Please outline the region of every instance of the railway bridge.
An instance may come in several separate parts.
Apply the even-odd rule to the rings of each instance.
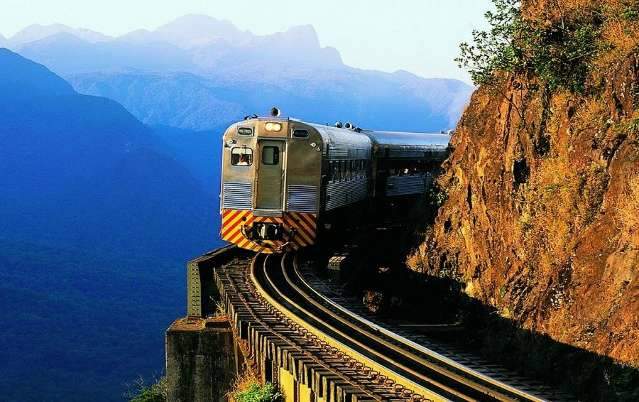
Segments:
[[[538,383],[528,381],[463,353],[393,332],[388,328],[352,311],[348,305],[340,304],[325,295],[295,254],[254,254],[230,245],[192,260],[187,266],[188,305],[186,318],[178,320],[167,331],[166,346],[169,401],[212,401],[225,400],[237,372],[250,369],[264,381],[278,384],[286,402],[325,402],[377,400],[384,401],[440,401],[449,400],[472,401],[496,400],[501,401],[567,400],[567,395],[558,394]]]

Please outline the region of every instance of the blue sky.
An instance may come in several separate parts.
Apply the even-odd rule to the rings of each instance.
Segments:
[[[312,24],[318,33],[322,45],[335,47],[339,50],[346,64],[360,68],[392,71],[404,69],[425,77],[453,77],[469,81],[467,74],[457,68],[453,60],[457,55],[459,42],[470,39],[472,29],[484,27],[483,13],[490,8],[490,0],[288,0],[116,0],[101,1],[89,0],[0,0],[0,35],[9,36],[31,24],[62,23],[71,26],[91,29],[112,35],[119,35],[139,28],[152,29],[184,14],[197,13],[229,20],[240,28],[258,34],[265,34],[285,30],[293,25]]]

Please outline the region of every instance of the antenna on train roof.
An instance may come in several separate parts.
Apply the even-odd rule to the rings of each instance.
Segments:
[[[276,108],[278,107],[273,107],[271,110],[271,116],[275,117],[279,117],[281,113],[280,109]]]

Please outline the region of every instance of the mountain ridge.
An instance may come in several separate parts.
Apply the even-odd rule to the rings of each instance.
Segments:
[[[180,312],[181,289],[184,285],[183,262],[220,244],[216,236],[218,225],[214,216],[217,200],[213,190],[201,188],[217,181],[214,173],[204,178],[197,176],[217,165],[215,151],[192,158],[192,147],[221,148],[218,138],[208,133],[200,135],[185,131],[173,136],[144,125],[115,100],[76,93],[69,84],[45,67],[6,49],[0,49],[0,198],[0,300],[3,307],[0,317],[5,323],[0,340],[0,373],[0,392],[6,400],[33,402],[45,400],[84,401],[114,401],[127,390],[125,385],[140,377],[149,378],[159,372],[163,362],[162,331]]]
[[[43,65],[34,63],[23,57],[7,49],[0,48],[0,70],[4,72],[4,76],[0,83],[0,92],[8,93],[12,93],[20,97],[31,97],[44,94],[49,95],[70,95],[75,93],[71,85],[61,78],[55,75],[47,68]]]
[[[46,25],[38,24],[33,24],[24,28],[15,34],[6,39],[13,46],[18,46],[54,35],[63,32],[71,34],[89,42],[98,42],[112,39],[112,37],[86,28],[73,28],[63,24],[50,24]]]
[[[207,244],[206,238],[213,238],[212,217],[208,210],[207,196],[200,194],[199,185],[184,168],[172,159],[150,129],[139,121],[120,104],[111,99],[79,94],[45,67],[7,50],[0,52],[0,90],[0,100],[4,112],[1,117],[0,137],[4,143],[0,168],[13,174],[0,177],[0,184],[6,200],[0,212],[3,222],[0,232],[32,240],[40,237],[43,241],[59,241],[75,244],[82,242],[88,246],[120,247],[131,238],[138,239],[128,247],[143,253],[179,253],[186,257],[198,249],[197,244]],[[166,243],[161,228],[165,225],[166,234],[192,224],[194,234],[175,243]],[[156,203],[164,197],[170,201],[162,219],[148,215],[162,206]],[[98,236],[83,219],[111,233],[111,237]],[[126,232],[118,232],[118,225],[127,226],[128,219],[139,223]],[[196,208],[188,200],[187,193],[200,197],[202,204]],[[192,212],[178,207],[180,202],[191,206]],[[20,90],[20,83],[29,82],[28,91]],[[90,205],[103,205],[93,211]],[[149,236],[149,227],[154,227],[153,234]],[[200,220],[208,215],[212,221]],[[164,175],[162,180],[153,179]]]
[[[186,15],[150,31],[140,30],[105,41],[91,43],[65,31],[23,45],[18,49],[24,56],[47,65],[51,70],[64,77],[80,92],[91,95],[111,97],[121,103],[144,123],[199,131],[208,130],[239,120],[245,115],[269,110],[273,106],[277,106],[290,116],[316,122],[354,121],[364,127],[418,131],[446,130],[455,125],[473,89],[461,81],[450,79],[427,79],[402,70],[392,73],[359,69],[344,64],[338,51],[331,47],[322,47],[313,25],[294,26],[285,31],[266,35],[257,35],[237,29],[231,22],[200,15]]]
[[[164,125],[197,130],[206,130],[219,127],[241,119],[247,114],[264,113],[276,104],[288,116],[323,123],[332,123],[338,120],[351,120],[363,127],[419,131],[437,131],[453,127],[465,104],[470,88],[454,82],[433,80],[416,87],[400,87],[391,79],[392,75],[385,73],[362,74],[345,71],[337,77],[329,73],[323,78],[318,74],[314,79],[299,77],[293,85],[285,83],[223,81],[224,76],[217,80],[186,73],[157,74],[137,73],[100,73],[71,76],[70,81],[79,92],[110,97],[122,103],[143,122],[152,125]],[[438,98],[434,94],[443,91],[447,92]]]

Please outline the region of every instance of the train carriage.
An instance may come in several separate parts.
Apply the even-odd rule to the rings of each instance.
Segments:
[[[343,210],[375,197],[414,194],[424,191],[426,184],[422,164],[426,159],[441,162],[447,155],[448,135],[407,134],[402,143],[402,133],[377,132],[308,123],[297,120],[272,116],[248,119],[234,124],[227,129],[223,137],[222,176],[220,211],[222,217],[221,238],[249,250],[271,253],[311,246],[317,242],[320,227],[334,211]]]

